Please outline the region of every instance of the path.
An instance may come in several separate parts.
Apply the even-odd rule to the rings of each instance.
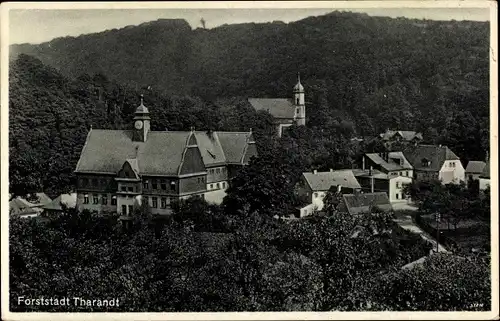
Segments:
[[[429,242],[433,245],[433,249],[431,250],[431,254],[435,252],[436,246],[436,240],[431,236],[420,228],[412,219],[411,215],[407,215],[403,214],[398,216],[396,213],[396,218],[393,220],[396,222],[404,229],[415,233],[420,235],[423,239]],[[438,252],[447,252],[449,251],[445,248],[440,244],[439,244],[438,248]]]

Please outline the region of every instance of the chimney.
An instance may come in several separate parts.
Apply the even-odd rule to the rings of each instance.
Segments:
[[[370,168],[370,177],[371,189],[371,193],[375,192],[374,191],[374,185],[373,170],[372,165]]]
[[[313,174],[317,174],[317,170],[315,168],[313,171]]]
[[[165,131],[168,131],[168,129],[169,128],[165,127]]]
[[[333,172],[333,169],[329,169],[330,172]]]

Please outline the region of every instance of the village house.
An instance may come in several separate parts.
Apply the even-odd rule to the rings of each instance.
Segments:
[[[485,190],[490,187],[490,163],[488,159],[487,161],[484,168],[482,172],[479,176],[479,186],[480,190]]]
[[[9,209],[10,215],[22,217],[22,218],[29,217],[36,217],[40,215],[43,211],[43,206],[51,202],[51,199],[44,193],[40,192],[27,195],[24,197],[17,197],[13,199],[9,202]]]
[[[367,170],[359,169],[353,169],[353,172],[362,189],[362,191],[366,193],[383,192],[387,193],[390,203],[397,203],[408,202],[409,198],[404,192],[404,187],[412,183],[412,178],[407,176],[393,175],[377,170],[371,168]]]
[[[391,148],[395,143],[402,144],[409,144],[416,145],[422,142],[423,138],[422,134],[414,131],[410,131],[392,130],[387,129],[385,133],[379,134],[380,139],[387,148]]]
[[[81,210],[86,209],[100,213],[115,212],[124,215],[130,215],[138,207],[145,203],[150,207],[152,214],[171,214],[171,203],[194,196],[200,196],[209,202],[221,203],[231,179],[241,167],[248,163],[251,157],[257,154],[252,132],[233,132],[195,131],[193,127],[190,131],[150,131],[150,115],[141,98],[141,103],[135,113],[133,130],[90,130],[83,148],[75,171],[77,178],[77,208]]]
[[[306,125],[306,118],[305,95],[304,88],[300,81],[300,75],[298,75],[298,82],[293,88],[293,93],[292,98],[249,98],[248,100],[251,106],[257,111],[261,110],[269,112],[273,116],[277,131],[278,136],[281,137],[285,128],[294,125],[292,124],[301,125]]]
[[[72,209],[76,208],[77,198],[77,193],[69,193],[67,194],[62,194],[60,195],[49,203],[43,206],[43,215],[55,214],[62,213],[66,209]]]
[[[457,184],[465,180],[465,170],[458,156],[446,146],[436,145],[418,145],[406,149],[403,153],[412,165],[414,170],[414,179],[421,181],[434,179],[439,180],[444,184],[452,183]]]
[[[352,215],[358,215],[371,212],[373,210],[377,209],[384,212],[388,212],[392,211],[392,206],[387,195],[387,193],[383,192],[366,193],[354,192],[356,193],[342,195],[342,202],[339,208],[342,211],[346,211]]]
[[[362,170],[365,170],[371,167],[384,173],[391,177],[396,176],[413,177],[413,166],[408,160],[402,152],[385,152],[381,153],[368,153],[363,155],[362,162]]]
[[[311,172],[306,172],[302,174],[301,178],[297,184],[295,192],[301,204],[298,208],[300,212],[299,216],[302,217],[310,215],[323,209],[324,205],[323,201],[327,192],[333,187],[338,193],[351,193],[362,188],[353,174],[352,170],[346,169],[348,170],[331,170],[327,172],[318,172],[315,170]]]
[[[479,177],[483,172],[486,166],[486,162],[482,161],[469,161],[465,170],[465,175],[467,180],[479,180]]]

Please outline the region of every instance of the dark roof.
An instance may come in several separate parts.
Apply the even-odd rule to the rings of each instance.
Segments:
[[[129,161],[132,168],[142,174],[155,175],[177,175],[184,151],[187,147],[188,141],[193,132],[188,131],[152,131],[148,133],[146,142],[137,142],[132,140],[133,130],[91,130],[88,135],[75,171],[78,172],[117,173],[125,161]],[[225,164],[229,157],[229,162],[243,159],[246,151],[246,139],[253,140],[250,133],[228,132],[214,132],[210,134],[201,131],[193,133],[205,166],[211,166],[215,164]]]
[[[399,135],[406,141],[410,141],[416,138],[420,140],[422,140],[423,139],[422,134],[414,131],[387,130],[385,133],[379,134],[383,141],[384,140],[388,140],[392,139],[395,135]]]
[[[391,177],[387,174],[378,170],[374,169],[371,172],[371,176],[370,174],[370,170],[368,169],[362,170],[364,169],[354,169],[352,170],[355,177],[369,177],[373,176],[374,179],[390,179]],[[394,177],[398,177],[396,176],[391,176]]]
[[[393,210],[386,192],[376,192],[374,193],[367,193],[345,194],[343,195],[343,199],[346,206],[350,214],[358,214],[369,211],[371,206],[375,206],[379,208],[384,211],[388,211]]]
[[[230,164],[238,163],[239,164],[243,163],[247,163],[250,157],[256,155],[256,148],[249,148],[251,144],[255,144],[253,136],[250,132],[216,132],[225,157],[225,161]]]
[[[466,168],[466,173],[472,173],[481,174],[484,170],[486,166],[486,163],[482,161],[469,161]]]
[[[62,209],[61,203],[62,204],[63,204],[68,208],[74,208],[76,207],[77,197],[77,193],[73,193],[69,194],[62,194],[55,199],[50,203],[44,206],[43,207],[44,210],[52,210],[61,211]]]
[[[254,109],[258,111],[262,110],[268,112],[275,118],[294,119],[295,115],[296,106],[294,106],[292,100],[287,98],[249,98],[248,100]]]
[[[361,187],[353,174],[352,170],[335,170],[337,171],[321,172],[304,172],[303,175],[309,185],[313,191],[325,191],[329,190],[331,186],[338,186],[355,189],[360,189]]]
[[[427,145],[418,145],[416,146],[410,146],[404,151],[404,155],[409,161],[415,169],[425,171],[439,171],[442,167],[445,161],[450,160],[458,160],[459,162],[459,157],[452,152],[447,146]],[[423,166],[423,160],[427,160],[430,161],[429,167]]]
[[[409,169],[413,169],[413,167],[403,154],[402,152],[388,152],[387,162],[379,153],[369,153],[365,154],[371,161],[385,169],[387,171],[393,171]],[[403,159],[403,165],[400,165],[399,159]]]

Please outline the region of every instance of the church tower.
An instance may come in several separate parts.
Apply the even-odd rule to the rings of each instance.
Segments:
[[[139,142],[144,142],[147,140],[147,136],[150,130],[150,118],[148,109],[144,106],[143,101],[143,95],[141,95],[141,103],[137,108],[135,112],[134,123],[134,127],[133,140]]]
[[[293,102],[295,109],[295,120],[297,125],[305,125],[305,97],[304,88],[301,83],[300,80],[300,73],[298,73],[298,81],[296,85],[294,86],[293,91]]]

